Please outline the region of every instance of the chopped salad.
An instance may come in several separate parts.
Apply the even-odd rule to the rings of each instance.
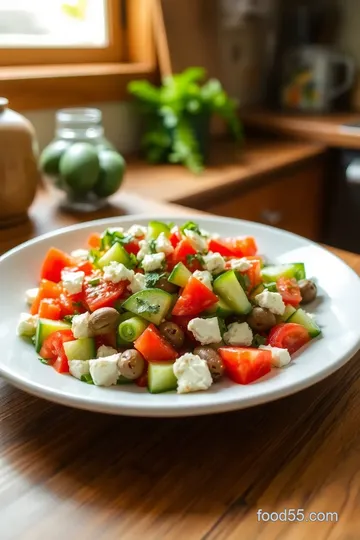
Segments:
[[[41,362],[53,366],[59,373],[72,375],[85,383],[103,386],[130,384],[146,387],[152,394],[176,390],[180,394],[207,389],[224,377],[238,384],[252,383],[270,372],[272,367],[281,368],[290,363],[292,354],[322,332],[313,317],[302,307],[315,299],[317,292],[316,284],[307,278],[303,262],[268,266],[258,252],[254,237],[221,237],[201,229],[192,221],[179,226],[151,220],[147,227],[134,224],[127,230],[121,227],[107,229],[101,234],[91,233],[87,245],[68,254],[54,247],[47,252],[41,266],[39,287],[26,291],[26,300],[30,307],[30,313],[21,313],[17,331],[19,335],[31,338]]]

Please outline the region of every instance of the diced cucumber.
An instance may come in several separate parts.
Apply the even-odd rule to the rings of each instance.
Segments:
[[[148,390],[152,393],[160,393],[169,391],[177,389],[177,380],[174,374],[173,369],[173,363],[157,362],[159,363],[149,363],[148,368]]]
[[[147,239],[150,240],[156,240],[161,233],[164,233],[166,237],[169,237],[171,233],[169,228],[165,223],[157,221],[150,221],[148,225]]]
[[[138,292],[129,297],[123,304],[123,308],[137,315],[139,315],[145,319],[157,325],[159,325],[166,316],[172,305],[173,300],[172,295],[160,289],[153,288],[149,289],[145,289]]]
[[[250,303],[233,270],[229,270],[215,279],[213,286],[215,293],[219,295],[222,300],[237,314],[246,314],[250,312],[252,308],[251,303]]]
[[[221,297],[218,302],[205,311],[206,316],[207,315],[215,315],[221,318],[225,318],[233,314],[234,310],[228,305],[226,303]]]
[[[296,311],[296,307],[295,309],[292,305],[288,304],[289,305],[286,305],[283,315],[279,316],[279,320],[282,322],[286,322]]]
[[[180,287],[185,287],[188,281],[192,274],[182,262],[180,262],[176,264],[176,265],[173,269],[168,278],[168,281]]]
[[[261,271],[261,275],[264,282],[275,282],[281,277],[290,278],[294,278],[298,280],[305,279],[306,275],[305,271],[305,267],[303,263],[291,263],[287,264],[284,264],[264,267]]]
[[[36,352],[39,352],[44,341],[51,333],[62,330],[67,330],[71,329],[71,325],[69,323],[62,321],[57,321],[49,319],[41,318],[38,321],[36,330],[35,341],[35,346]]]
[[[76,340],[75,340],[64,343],[64,350],[68,360],[88,360],[96,358],[96,353],[95,340],[92,338],[81,338]]]
[[[307,314],[303,309],[299,308],[286,322],[296,323],[301,325],[305,327],[311,337],[314,338],[321,334],[321,330],[314,319]]]
[[[126,267],[130,266],[130,257],[124,247],[119,243],[115,243],[98,261],[98,267],[102,268],[108,265],[113,261],[124,264]]]

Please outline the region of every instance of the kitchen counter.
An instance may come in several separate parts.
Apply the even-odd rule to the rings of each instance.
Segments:
[[[211,160],[202,174],[196,175],[188,171],[184,167],[165,164],[149,166],[146,162],[137,160],[130,160],[126,177],[123,188],[143,197],[148,197],[160,201],[187,205],[196,208],[206,209],[212,204],[218,202],[219,197],[232,197],[235,190],[252,187],[267,180],[269,176],[273,176],[286,169],[298,167],[325,154],[326,149],[323,145],[306,142],[275,140],[249,140],[241,150],[235,150],[234,144],[221,140],[212,140]]]
[[[360,518],[358,509],[360,444],[359,418],[360,402],[360,352],[351,361],[330,377],[308,389],[278,401],[236,412],[194,418],[154,419],[129,418],[91,413],[57,405],[31,396],[0,380],[0,537],[4,540],[72,539],[85,540],[135,540],[208,540],[267,539],[300,540],[310,538],[355,540],[359,538]],[[0,251],[36,235],[81,221],[76,216],[61,214],[47,194],[40,193],[32,210],[30,222],[7,230],[0,238]],[[194,211],[120,192],[113,198],[111,209],[87,216],[86,219],[138,212],[149,212],[170,216],[181,213],[185,218]],[[321,522],[258,521],[257,510],[282,513],[284,509],[295,509],[289,516],[308,517],[309,512],[338,512],[338,522],[329,516]],[[360,256],[331,249],[359,273]]]
[[[324,115],[311,115],[291,114],[259,109],[254,110],[244,110],[240,114],[245,126],[259,128],[263,131],[271,132],[294,137],[323,144],[327,146],[357,149],[360,149],[360,129],[357,134],[351,131],[346,131],[341,128],[342,124],[352,122],[360,122],[360,113],[336,113]]]

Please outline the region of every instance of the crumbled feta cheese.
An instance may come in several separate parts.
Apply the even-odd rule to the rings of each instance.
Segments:
[[[162,265],[165,259],[165,254],[161,252],[161,253],[152,254],[146,255],[145,256],[142,262],[142,266],[145,272],[151,272],[162,268]]]
[[[229,262],[231,269],[241,272],[244,272],[250,269],[252,265],[251,264],[246,258],[242,258],[238,259],[231,259]]]
[[[87,259],[89,253],[88,250],[82,249],[78,249],[71,252],[71,256],[76,259],[81,260]]]
[[[91,333],[89,329],[89,323],[90,313],[86,311],[85,313],[74,316],[72,320],[72,330],[73,334],[76,339],[81,338],[91,337]]]
[[[122,227],[110,227],[112,228],[108,228],[107,231],[111,234],[117,233],[122,234],[124,233],[124,228]]]
[[[128,233],[136,238],[141,238],[145,236],[147,232],[147,227],[138,224],[134,224],[129,228]]]
[[[225,269],[225,261],[223,257],[218,253],[209,252],[208,254],[203,256],[204,266],[206,270],[213,274],[217,274],[223,272]]]
[[[162,252],[166,255],[167,255],[171,254],[174,250],[174,249],[170,241],[165,235],[166,234],[162,232],[162,234],[161,232],[156,240],[155,245],[156,250],[158,253]]]
[[[21,313],[17,327],[17,335],[22,336],[31,337],[35,335],[38,321],[38,315],[32,315],[28,313]]]
[[[239,346],[251,346],[253,338],[253,333],[250,327],[246,322],[240,323],[237,322],[229,324],[227,331],[224,333],[223,338],[226,344],[230,345]]]
[[[285,309],[285,305],[282,299],[282,297],[279,293],[271,292],[266,288],[263,292],[255,296],[255,301],[260,307],[270,309],[268,310],[277,315],[283,315]]]
[[[210,238],[216,240],[219,239],[221,237],[219,233],[211,233],[210,237],[212,237]]]
[[[90,371],[94,384],[100,386],[108,386],[115,385],[120,374],[118,367],[118,361],[120,357],[120,353],[119,353],[103,358],[93,359],[89,361]]]
[[[143,274],[139,273],[135,273],[130,284],[127,287],[131,292],[133,294],[145,288],[145,277]]]
[[[202,390],[206,390],[212,385],[212,377],[207,362],[198,356],[191,353],[186,353],[177,359],[173,366],[173,370],[178,382],[177,391],[179,393],[187,393]]]
[[[212,277],[209,271],[202,271],[196,270],[193,274],[193,276],[203,283],[203,284],[211,290],[212,290]]]
[[[70,360],[68,361],[70,374],[76,378],[80,380],[82,376],[86,375],[90,373],[89,368],[89,361],[87,360],[79,360],[73,359],[75,360]]]
[[[140,261],[147,255],[151,253],[150,246],[149,242],[146,240],[141,240],[140,239],[139,244],[140,249],[137,254],[137,259]]]
[[[200,229],[200,232],[202,236],[208,238],[212,237],[212,236],[208,231],[204,229]]]
[[[188,330],[191,331],[197,341],[204,345],[212,343],[219,343],[221,340],[221,335],[218,321],[217,317],[207,318],[208,319],[196,318],[192,319],[188,324]]]
[[[184,231],[184,235],[189,239],[191,244],[195,250],[201,252],[206,252],[208,248],[207,245],[207,239],[203,237],[194,231],[193,230],[185,229]]]
[[[110,346],[102,345],[98,348],[97,353],[97,358],[101,358],[111,356],[115,354],[117,354],[118,351],[112,347]]]
[[[118,283],[121,281],[125,281],[127,280],[131,282],[134,275],[133,270],[130,270],[124,266],[124,264],[113,261],[111,261],[108,266],[103,267],[104,273],[104,279],[113,283]]]
[[[32,305],[36,298],[38,294],[39,289],[37,288],[30,288],[32,289],[28,289],[25,293],[25,296],[26,302],[28,305]]]
[[[63,283],[63,286],[70,295],[81,293],[85,274],[83,271],[75,271],[75,272],[63,270],[61,273],[61,279]]]
[[[272,358],[272,365],[279,368],[279,367],[283,367],[290,363],[291,359],[291,357],[288,350],[283,348],[273,347],[269,345],[261,345],[260,344],[259,349],[265,350],[269,350],[271,352]]]

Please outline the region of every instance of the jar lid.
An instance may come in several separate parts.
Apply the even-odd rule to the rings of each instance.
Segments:
[[[0,112],[4,111],[4,109],[8,106],[9,102],[7,98],[3,97],[0,97]]]
[[[69,108],[67,109],[61,109],[56,112],[56,121],[65,124],[69,123],[84,124],[92,123],[96,124],[101,123],[102,118],[102,114],[101,110],[94,108]]]

